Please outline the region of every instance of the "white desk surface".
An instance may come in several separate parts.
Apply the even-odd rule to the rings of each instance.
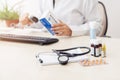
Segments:
[[[51,49],[61,49],[74,47],[79,46],[89,46],[89,37],[88,37],[83,36],[83,37],[64,38],[60,38],[60,40],[59,42],[54,44],[41,46],[42,45],[36,44],[22,43],[18,42],[14,42],[4,41],[0,40],[0,80],[120,80],[120,58],[120,51],[119,53],[120,47],[120,39],[105,38],[101,38],[103,43],[106,43],[107,49],[107,59],[106,57],[108,64],[106,65],[101,65],[88,67],[84,67],[82,66],[78,63],[72,63],[65,66],[57,65],[45,66],[41,66],[37,59],[36,60],[35,55],[39,52],[46,52],[50,51],[51,53]]]

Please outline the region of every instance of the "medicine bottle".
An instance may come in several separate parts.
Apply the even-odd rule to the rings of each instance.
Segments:
[[[91,56],[94,56],[94,40],[92,39],[91,38],[90,42],[91,54]]]
[[[101,50],[99,49],[103,48],[101,46],[100,40],[97,39],[95,42],[96,46],[96,52],[95,57],[100,57],[101,55]]]
[[[100,47],[99,40],[95,39],[93,40],[91,40],[91,55],[95,57],[100,57],[101,56]]]
[[[91,22],[89,23],[90,31],[90,39],[96,39],[96,22]]]
[[[94,44],[91,44],[91,56],[94,56]]]

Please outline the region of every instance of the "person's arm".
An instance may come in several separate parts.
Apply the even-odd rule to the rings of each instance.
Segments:
[[[20,22],[21,23],[23,24],[21,25],[28,25],[32,24],[31,20],[30,19],[29,20],[30,16],[34,16],[38,18],[40,17],[42,13],[41,12],[41,8],[42,0],[34,0],[36,1],[32,0],[25,0],[21,9]]]
[[[101,30],[101,25],[102,27],[101,23],[101,19],[100,16],[98,12],[97,6],[98,4],[97,0],[84,0],[86,1],[83,7],[84,9],[84,15],[86,19],[86,22],[83,24],[78,26],[74,25],[69,25],[72,31],[72,36],[75,36],[82,35],[80,36],[85,35],[89,35],[90,28],[89,23],[94,22],[96,22],[97,26],[96,27],[96,31],[97,35],[99,35]]]
[[[83,11],[83,15],[85,18],[85,23],[84,23],[80,25],[75,24],[77,25],[73,25],[69,24],[69,25],[64,23],[64,22],[57,24],[53,25],[52,30],[57,34],[55,35],[62,36],[76,36],[89,35],[90,28],[89,23],[93,22],[97,24],[96,28],[96,32],[98,36],[101,30],[101,21],[97,8],[98,3],[97,0],[85,0],[84,3],[86,4],[83,4],[83,9],[82,13]],[[79,19],[79,17],[75,18],[78,19]],[[81,13],[81,10],[77,10],[80,11]]]

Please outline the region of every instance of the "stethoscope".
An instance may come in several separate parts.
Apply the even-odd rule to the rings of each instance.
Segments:
[[[92,50],[88,47],[76,47],[67,49],[58,50],[54,50],[52,51],[58,55],[58,60],[61,65],[66,65],[68,62],[70,57],[74,57],[83,55],[87,54]],[[77,53],[70,53],[64,51],[67,51],[76,49],[80,49],[78,48],[82,49],[86,49],[88,51]]]

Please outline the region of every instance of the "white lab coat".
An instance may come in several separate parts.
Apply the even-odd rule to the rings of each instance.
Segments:
[[[85,35],[89,35],[90,26],[87,24],[94,21],[97,22],[96,30],[97,34],[99,34],[101,30],[101,20],[99,14],[97,10],[97,2],[98,4],[97,0],[58,0],[60,1],[56,0],[56,3],[54,9],[53,6],[53,0],[28,0],[28,1],[26,0],[26,3],[28,7],[24,7],[23,11],[24,13],[24,11],[30,13],[28,14],[33,15],[39,17],[44,13],[44,12],[49,10],[53,12],[56,17],[61,20],[65,23],[71,28],[72,32],[72,36]]]

